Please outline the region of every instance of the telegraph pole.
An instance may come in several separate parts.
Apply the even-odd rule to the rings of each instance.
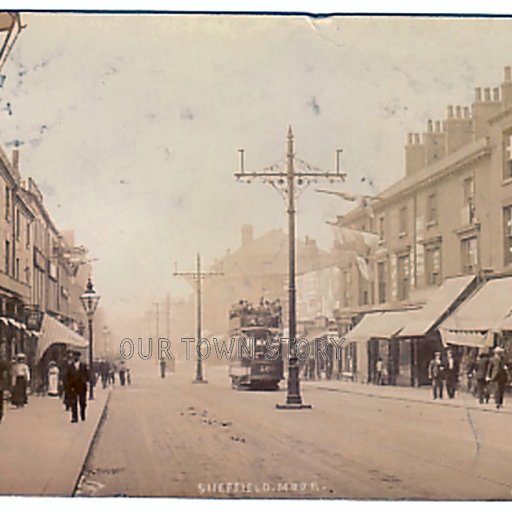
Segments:
[[[314,167],[296,157],[294,150],[294,139],[291,125],[288,129],[286,150],[286,169],[279,169],[279,165],[275,165],[261,171],[246,173],[244,169],[244,150],[239,150],[240,158],[240,167],[239,172],[234,174],[237,180],[245,180],[260,179],[265,183],[269,184],[282,193],[287,201],[289,256],[289,282],[288,286],[289,306],[289,322],[288,326],[289,350],[287,396],[285,404],[276,404],[277,409],[302,409],[311,408],[311,405],[303,404],[300,392],[300,383],[296,344],[296,258],[295,249],[296,241],[295,237],[296,217],[295,200],[298,191],[321,178],[332,180],[338,179],[345,180],[346,174],[339,171],[339,157],[341,150],[336,150],[336,172],[327,172]],[[304,169],[296,171],[296,162]]]
[[[160,314],[159,309],[159,303],[157,300],[154,304],[156,309],[155,315],[156,338],[158,340],[159,338],[159,318]]]
[[[166,336],[169,341],[170,338],[170,298],[169,293],[167,293],[166,298]]]
[[[201,271],[201,260],[200,255],[198,252],[196,262],[196,271],[184,272],[178,272],[176,265],[173,276],[184,276],[191,277],[196,280],[196,312],[197,316],[196,323],[196,329],[197,343],[196,347],[197,351],[196,375],[194,383],[208,383],[203,377],[202,361],[199,352],[202,335],[202,290],[201,281],[207,277],[212,276],[224,275],[223,272],[205,272]]]

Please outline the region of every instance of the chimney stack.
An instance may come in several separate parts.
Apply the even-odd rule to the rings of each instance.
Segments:
[[[500,93],[499,88],[493,88],[492,90],[488,87],[483,89],[483,96],[481,87],[475,88],[475,100],[472,106],[473,130],[475,139],[479,139],[487,134],[488,128],[488,121],[502,110],[502,104],[501,99],[506,97],[507,81],[502,86],[500,99]],[[510,87],[511,101],[512,99],[512,82],[509,83]],[[507,76],[507,72],[505,69],[505,77]]]
[[[423,138],[425,150],[425,162],[427,166],[434,163],[443,157],[445,153],[445,134],[442,130],[440,121],[436,121],[435,126],[435,132],[433,129],[433,123],[431,119],[427,123],[427,131],[424,133]]]
[[[506,66],[504,69],[504,81],[501,86],[501,96],[504,108],[506,109],[512,106],[512,70],[511,66]]]
[[[465,117],[465,109],[459,105],[455,107],[455,116],[454,114],[454,106],[448,106],[447,111],[447,118],[444,123],[445,133],[445,154],[449,154],[459,149],[473,140],[472,121],[469,116]]]
[[[407,139],[407,143],[405,147],[405,163],[406,175],[411,175],[425,167],[426,163],[426,159],[425,144],[421,143],[420,134],[418,133],[409,133]]]

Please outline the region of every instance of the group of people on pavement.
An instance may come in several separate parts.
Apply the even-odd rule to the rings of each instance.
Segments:
[[[53,360],[48,363],[45,373],[46,379],[45,394],[51,397],[61,397],[66,410],[71,413],[71,422],[85,421],[87,404],[87,392],[90,378],[88,366],[81,359],[81,351],[69,349],[65,360],[59,364]],[[8,359],[6,345],[0,343],[0,423],[4,417],[6,397],[10,395],[10,401],[13,408],[23,408],[28,402],[28,390],[31,380],[31,373],[24,354],[19,352],[13,360]],[[115,383],[117,371],[121,386],[132,383],[130,370],[124,361],[120,362],[117,368],[113,363],[106,361],[100,361],[94,364],[94,385],[96,381],[96,373],[100,376],[104,388]]]
[[[478,358],[469,369],[468,377],[476,383],[475,390],[479,403],[489,402],[491,393],[494,397],[497,410],[503,407],[504,392],[509,378],[508,373],[509,369],[504,358],[504,349],[498,346],[493,349],[492,354],[483,352],[479,354]],[[435,352],[428,368],[428,376],[431,382],[433,395],[433,399],[443,399],[444,385],[449,398],[454,398],[456,393],[458,378],[458,363],[452,350],[448,349],[444,359],[440,351]]]

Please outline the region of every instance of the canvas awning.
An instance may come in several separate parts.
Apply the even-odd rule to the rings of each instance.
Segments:
[[[459,345],[474,346],[492,346],[493,333],[502,331],[510,322],[510,316],[512,309],[512,277],[496,278],[488,281],[472,295],[438,327],[445,342]]]
[[[412,312],[411,310],[403,310],[399,311],[376,312],[366,314],[363,318],[346,336],[347,342],[358,341],[365,341],[373,338],[390,339],[397,335],[403,328],[409,319]]]
[[[79,349],[88,347],[88,341],[80,335],[68,327],[46,313],[43,318],[40,334],[36,347],[36,360],[40,359],[44,353],[52,344],[61,343],[66,345],[70,348],[75,348]]]
[[[512,309],[512,277],[505,278],[496,278],[488,281],[473,294],[453,313],[443,322],[440,327],[446,330],[483,331],[491,330],[498,331],[501,329],[502,325]]]
[[[490,331],[453,331],[442,329],[440,329],[442,341],[444,346],[450,345],[457,345],[471,347],[492,347],[493,343],[493,333]]]
[[[400,333],[400,337],[408,337],[423,336],[427,334],[435,325],[455,302],[468,288],[475,280],[476,276],[462,276],[446,279],[421,309],[411,313],[411,319]]]

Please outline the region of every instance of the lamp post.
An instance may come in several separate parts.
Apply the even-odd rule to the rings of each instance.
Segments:
[[[276,404],[277,409],[309,409],[311,405],[303,403],[300,391],[300,384],[297,351],[296,326],[296,242],[295,238],[296,218],[296,198],[301,189],[320,179],[337,180],[345,180],[346,174],[339,171],[341,150],[336,150],[336,172],[330,172],[321,170],[296,157],[294,146],[294,138],[291,126],[289,126],[287,135],[286,150],[286,164],[284,169],[280,169],[280,164],[273,165],[261,171],[253,172],[245,172],[244,165],[244,150],[239,150],[240,158],[240,170],[234,175],[237,179],[249,182],[254,179],[260,179],[281,192],[287,203],[288,227],[288,295],[289,301],[288,308],[289,354],[286,404]],[[302,169],[297,169],[295,164],[299,164]]]
[[[93,317],[98,305],[100,298],[100,296],[94,291],[93,284],[90,278],[89,278],[87,283],[85,292],[79,297],[88,319],[89,337],[89,400],[94,400],[94,393],[93,389],[94,385],[93,350]]]

